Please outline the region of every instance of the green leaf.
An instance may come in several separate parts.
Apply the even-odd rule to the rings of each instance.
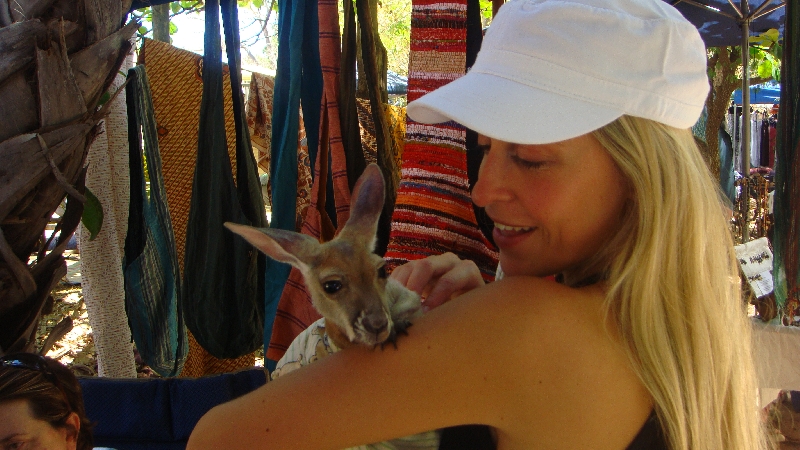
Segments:
[[[144,26],[140,26],[138,30],[138,33],[142,35],[146,35],[147,34],[149,30]]]
[[[171,35],[175,34],[178,30],[178,27],[174,23],[170,21],[169,24],[169,34]]]
[[[773,71],[773,65],[767,58],[757,67],[757,73],[760,78],[768,78],[772,77]]]
[[[82,222],[90,233],[90,241],[94,240],[98,233],[101,231],[104,217],[102,205],[95,195],[91,191],[87,186],[84,193],[86,200],[82,215]]]
[[[263,5],[263,0],[252,0],[252,3],[255,8],[260,9]]]
[[[98,101],[98,107],[102,106],[106,103],[111,99],[111,93],[107,91],[103,93]]]
[[[179,3],[175,2],[171,2],[170,5],[170,10],[175,14],[179,13],[179,12],[181,9],[181,7]]]

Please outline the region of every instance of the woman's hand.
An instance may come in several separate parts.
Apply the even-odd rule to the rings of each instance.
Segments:
[[[462,260],[452,253],[443,254],[409,262],[394,269],[391,276],[409,289],[421,295],[423,299],[423,310],[427,311],[448,301],[453,297],[473,289],[484,285],[484,281],[476,264],[469,260]]]

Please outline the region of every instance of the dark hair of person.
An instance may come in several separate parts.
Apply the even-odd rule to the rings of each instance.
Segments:
[[[55,428],[68,428],[72,427],[66,422],[72,412],[76,413],[80,419],[80,429],[77,436],[77,450],[91,450],[93,446],[92,431],[92,424],[86,416],[80,385],[74,374],[65,366],[53,359],[31,354],[18,354],[3,356],[3,362],[0,366],[0,405],[9,401],[21,399],[28,401],[33,418],[45,421]],[[8,359],[15,358],[27,364],[17,366],[7,364]]]

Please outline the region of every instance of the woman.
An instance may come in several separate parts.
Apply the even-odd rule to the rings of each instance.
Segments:
[[[348,349],[272,382],[259,391],[213,409],[198,423],[188,448],[336,449],[462,424],[489,425],[498,449],[633,449],[637,448],[706,449],[755,449],[767,447],[758,416],[747,318],[739,293],[738,273],[719,195],[688,130],[699,117],[708,91],[704,47],[696,29],[668,4],[658,0],[529,0],[506,2],[490,26],[474,67],[463,77],[409,104],[408,117],[425,124],[453,120],[479,132],[485,155],[472,198],[495,222],[494,236],[505,278],[483,287],[474,265],[447,255],[409,263],[391,275],[427,297],[428,306],[438,306],[416,322],[395,352]],[[445,303],[453,293],[465,293]]]
[[[85,415],[80,386],[75,376],[65,367],[55,360],[37,355],[24,353],[8,355],[0,358],[0,449],[27,450],[88,450],[92,448],[91,425]]]

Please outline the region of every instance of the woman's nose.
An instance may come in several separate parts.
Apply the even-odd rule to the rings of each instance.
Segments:
[[[492,202],[509,200],[512,196],[511,192],[508,185],[508,169],[504,163],[503,153],[498,149],[494,148],[485,153],[479,169],[478,180],[474,186],[471,194],[473,202],[480,207],[486,207]]]

